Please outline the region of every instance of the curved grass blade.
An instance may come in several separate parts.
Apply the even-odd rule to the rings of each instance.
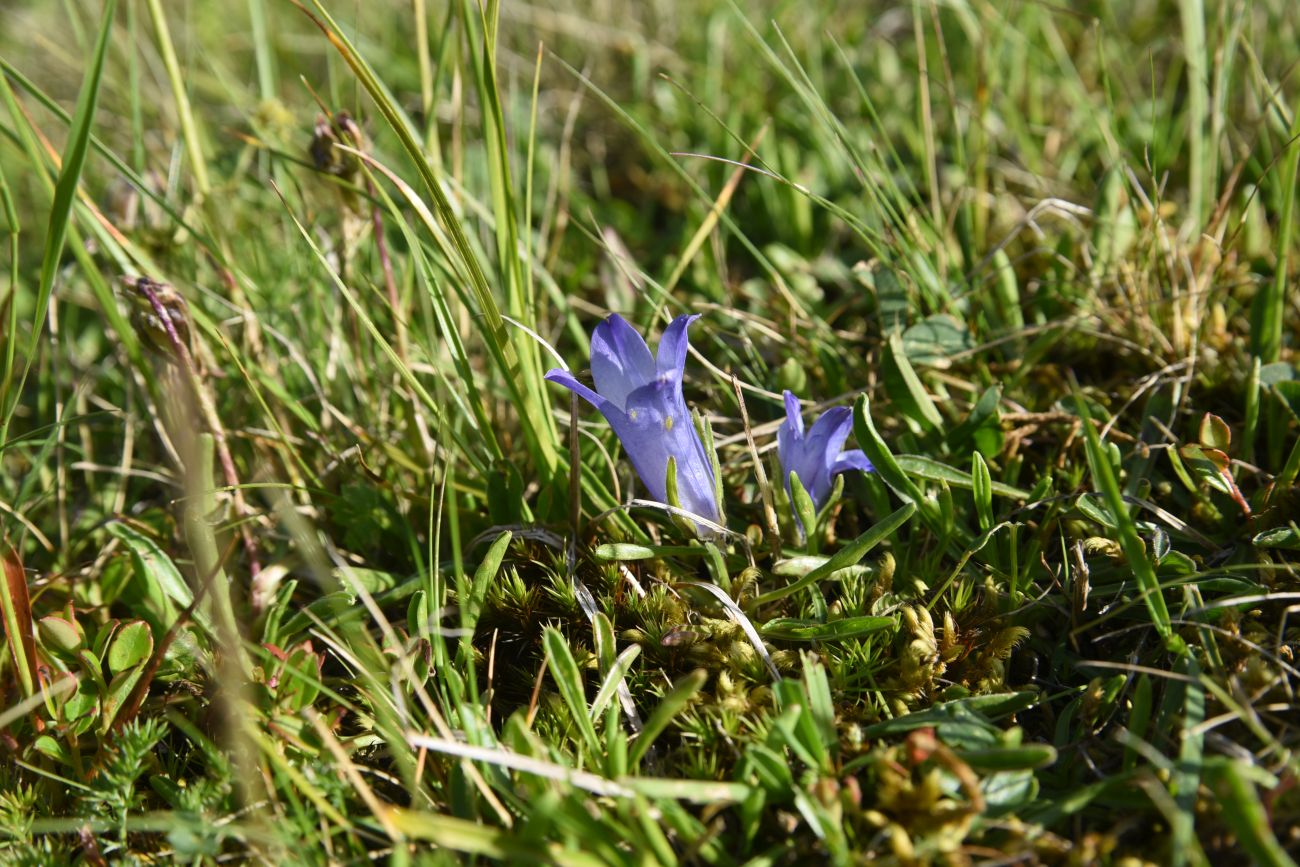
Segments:
[[[641,650],[640,645],[633,644],[623,650],[614,661],[591,706],[590,715],[592,720],[599,719],[617,693],[619,687]]]
[[[907,503],[877,523],[838,552],[822,565],[814,569],[796,582],[761,595],[755,599],[754,605],[762,605],[782,599],[816,583],[834,572],[857,564],[865,554],[889,536],[911,518],[917,509],[915,503]]]
[[[419,173],[433,201],[442,232],[435,236],[448,261],[473,291],[485,344],[497,367],[516,407],[523,434],[540,472],[549,479],[562,457],[558,434],[550,420],[548,390],[523,381],[523,372],[486,273],[448,195],[418,140],[414,127],[370,66],[319,0],[311,0],[314,12],[296,0],[291,0],[321,31],[347,63],[397,137]]]
[[[672,719],[686,707],[708,679],[708,673],[702,669],[697,669],[677,682],[672,689],[663,699],[647,721],[644,728],[633,744],[629,756],[629,768],[638,766],[657,737],[665,730]]]

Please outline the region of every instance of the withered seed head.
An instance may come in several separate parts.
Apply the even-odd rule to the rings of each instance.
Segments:
[[[347,179],[353,179],[359,171],[360,163],[354,155],[335,149],[337,143],[363,152],[366,147],[365,137],[358,124],[345,112],[339,112],[331,118],[321,115],[317,117],[310,146],[310,153],[314,164],[318,170]]]
[[[127,276],[122,278],[122,284],[128,290],[125,294],[131,305],[131,323],[141,341],[154,351],[169,359],[174,358],[176,351],[168,324],[184,346],[189,348],[191,331],[187,304],[182,296],[170,285],[156,281],[146,276]]]

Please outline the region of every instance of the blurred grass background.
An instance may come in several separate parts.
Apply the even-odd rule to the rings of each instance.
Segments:
[[[9,3],[1,32],[0,180],[9,242],[0,305],[0,517],[6,566],[1,845],[15,864],[129,859],[584,863],[1043,862],[1288,863],[1298,847],[1293,667],[1299,386],[1295,370],[1296,15],[1286,2],[520,4],[121,0],[115,4]],[[622,508],[636,485],[605,425],[540,380],[554,360],[535,334],[581,371],[592,325],[617,310],[650,336],[682,311],[699,312],[686,396],[709,417],[722,461],[729,527],[745,538],[701,546],[655,513]],[[783,387],[816,406],[855,402],[857,439],[882,472],[851,479],[804,549],[799,543],[770,458]],[[186,353],[170,341],[154,303],[179,311]],[[763,516],[762,493],[778,502],[776,533]]]

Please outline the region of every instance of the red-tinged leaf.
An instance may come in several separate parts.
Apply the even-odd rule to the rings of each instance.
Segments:
[[[1203,479],[1213,487],[1231,496],[1247,517],[1252,514],[1251,508],[1236,484],[1231,471],[1231,460],[1223,450],[1188,443],[1179,448],[1180,455],[1193,463],[1193,467]],[[1196,462],[1205,462],[1198,467]]]
[[[1199,437],[1201,444],[1210,448],[1224,450],[1228,449],[1231,444],[1231,432],[1229,426],[1219,417],[1211,413],[1205,413],[1200,426]]]
[[[32,695],[35,689],[36,651],[31,608],[27,582],[22,564],[16,551],[7,547],[0,556],[3,565],[4,581],[0,585],[0,606],[7,643],[14,661],[19,683],[25,697]]]
[[[48,616],[41,619],[37,625],[43,650],[64,659],[75,659],[77,654],[84,646],[84,635],[77,623],[58,616]]]
[[[1194,444],[1186,444],[1179,448],[1180,455],[1189,460],[1203,460],[1212,464],[1221,471],[1226,471],[1230,466],[1230,460],[1226,453],[1219,449],[1206,447]]]

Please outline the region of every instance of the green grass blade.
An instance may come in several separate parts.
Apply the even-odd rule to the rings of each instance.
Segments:
[[[15,387],[8,391],[7,405],[0,407],[0,443],[6,439],[9,424],[27,378],[35,361],[70,223],[77,190],[85,164],[91,132],[100,92],[104,64],[117,0],[107,0],[100,19],[99,34],[84,74],[62,159],[49,218],[41,265],[31,337],[28,342],[23,371]]]
[[[647,720],[644,727],[633,743],[628,762],[630,768],[637,768],[648,751],[659,736],[676,716],[686,708],[708,679],[708,674],[704,669],[699,669],[678,680],[671,691],[665,696]]]
[[[1275,835],[1270,818],[1255,790],[1235,760],[1217,764],[1213,773],[1211,787],[1217,796],[1216,801],[1222,811],[1224,820],[1233,830],[1239,842],[1249,855],[1253,863],[1267,867],[1295,867],[1297,862],[1286,852]]]
[[[582,676],[563,633],[552,627],[547,627],[543,640],[548,668],[573,721],[578,729],[584,744],[593,760],[601,755],[602,751],[586,700]]]
[[[478,306],[480,331],[517,409],[520,424],[539,470],[547,479],[553,474],[562,456],[557,434],[550,420],[548,391],[525,391],[519,360],[484,268],[440,179],[418,140],[413,126],[368,63],[318,0],[311,0],[316,12],[309,11],[295,0],[339,52],[368,93],[416,167],[432,200],[443,233],[435,237],[461,278],[470,286]]]
[[[624,649],[616,658],[610,668],[591,706],[590,715],[593,721],[598,720],[608,707],[635,660],[641,651],[641,646],[633,644]]]
[[[813,585],[835,572],[857,564],[873,548],[890,536],[913,516],[917,509],[915,503],[907,503],[878,522],[822,564],[791,584],[761,595],[754,600],[754,605],[764,605],[781,599]]]
[[[159,53],[163,62],[181,128],[182,137],[190,163],[190,168],[194,181],[197,200],[202,201],[211,191],[211,183],[207,173],[207,161],[204,155],[197,122],[189,100],[186,77],[181,69],[172,40],[169,25],[160,0],[147,0],[150,15],[158,42]]]
[[[1297,182],[1300,178],[1300,105],[1298,105],[1286,147],[1287,151],[1277,178],[1281,207],[1275,232],[1276,260],[1274,277],[1257,291],[1251,310],[1251,351],[1265,364],[1276,362],[1281,353],[1291,253],[1295,238],[1294,217]]]
[[[1076,392],[1075,405],[1083,427],[1087,457],[1094,485],[1103,496],[1116,522],[1120,545],[1141,590],[1153,624],[1169,650],[1182,654],[1186,652],[1186,645],[1173,631],[1170,615],[1160,589],[1159,582],[1122,495],[1117,478],[1094,427],[1084,398]]]

